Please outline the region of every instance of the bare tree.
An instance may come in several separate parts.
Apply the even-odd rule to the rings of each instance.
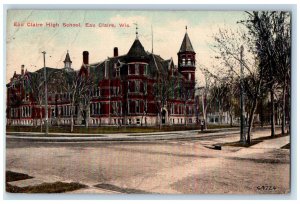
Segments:
[[[262,72],[266,80],[265,82],[269,89],[271,104],[271,137],[275,136],[275,90],[277,89],[278,85],[282,87],[282,133],[285,133],[285,113],[287,108],[286,105],[286,99],[287,95],[286,92],[289,88],[290,74],[290,68],[291,64],[290,59],[291,48],[290,29],[290,14],[287,12],[265,11],[261,11],[259,12],[256,11],[252,12],[247,12],[248,16],[247,20],[243,22],[249,30],[249,32],[255,43],[255,50],[261,66],[263,68]]]
[[[241,138],[241,142],[246,143],[244,142],[251,143],[251,133],[253,122],[254,114],[257,106],[257,102],[260,92],[262,81],[262,77],[261,67],[258,66],[257,62],[257,58],[253,50],[255,45],[253,41],[244,31],[240,30],[235,31],[228,29],[222,30],[220,29],[218,33],[214,35],[215,43],[212,47],[216,54],[215,58],[217,59],[216,63],[220,63],[216,66],[222,66],[224,75],[228,74],[238,78],[242,77],[239,71],[242,65],[245,69],[245,74],[251,81],[252,89],[246,92],[249,100],[251,101],[250,112],[248,120],[248,124],[247,139]],[[245,48],[245,53],[241,58],[241,53],[240,48],[242,44]],[[245,86],[244,81],[245,80],[241,80],[242,85]]]
[[[73,132],[74,130],[74,123],[75,105],[79,106],[78,105],[85,100],[83,106],[85,110],[89,108],[87,104],[89,104],[87,100],[91,98],[90,90],[91,86],[90,83],[91,83],[89,79],[88,74],[74,71],[68,72],[65,71],[64,74],[65,82],[63,86],[64,91],[70,95],[70,99],[69,100],[70,104],[71,116],[71,124],[70,131]],[[86,123],[88,122],[87,120]]]
[[[26,74],[26,78],[25,89],[29,90],[29,92],[30,92],[35,104],[37,104],[39,107],[40,126],[40,131],[42,132],[43,121],[42,114],[42,107],[44,103],[45,96],[45,92],[44,85],[45,85],[44,78],[44,74],[39,72],[34,72],[32,73],[28,73]]]

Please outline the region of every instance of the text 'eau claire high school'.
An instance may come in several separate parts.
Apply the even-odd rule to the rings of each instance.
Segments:
[[[14,22],[13,26],[15,27],[19,27],[38,28],[45,27],[52,28],[56,28],[60,27],[67,28],[79,28],[83,27],[92,28],[115,28],[119,27],[122,28],[126,28],[130,27],[130,24],[126,23],[66,23],[48,22],[44,23],[36,22]]]

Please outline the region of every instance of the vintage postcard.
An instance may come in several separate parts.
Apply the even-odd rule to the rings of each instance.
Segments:
[[[291,55],[291,13],[287,11],[219,11],[91,10],[8,10],[6,28],[6,193],[134,194],[290,194]]]

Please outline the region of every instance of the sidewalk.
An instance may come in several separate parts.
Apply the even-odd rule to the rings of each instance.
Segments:
[[[238,134],[239,132],[238,128],[227,128],[225,129],[215,129],[214,132],[208,133],[198,133],[201,131],[199,130],[177,131],[167,132],[138,133],[130,133],[108,134],[82,134],[74,133],[76,134],[68,133],[52,133],[46,137],[45,135],[40,133],[24,132],[9,132],[6,137],[12,139],[21,139],[39,141],[52,141],[67,142],[74,141],[72,142],[91,141],[132,141],[155,140],[161,140],[184,139],[194,139],[206,136],[214,135],[215,136]]]
[[[255,145],[253,145],[249,148],[253,148],[270,149],[279,149],[284,146],[288,144],[289,142],[290,144],[290,135],[288,135],[286,136],[277,138],[266,140],[263,141]]]

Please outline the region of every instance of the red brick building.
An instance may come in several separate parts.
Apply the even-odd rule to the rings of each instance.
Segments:
[[[89,52],[83,51],[83,63],[81,68],[77,71],[72,68],[72,61],[68,52],[64,61],[64,68],[59,69],[46,67],[33,72],[24,71],[24,64],[21,68],[21,74],[14,74],[7,86],[7,125],[39,125],[45,116],[45,106],[42,74],[46,68],[47,75],[48,95],[48,112],[49,124],[54,125],[70,125],[72,117],[75,125],[85,124],[90,126],[111,125],[153,125],[166,124],[170,125],[177,124],[192,124],[196,122],[195,111],[196,109],[194,100],[195,84],[195,54],[187,32],[185,34],[178,53],[178,66],[176,66],[172,58],[165,60],[158,55],[146,51],[137,36],[127,54],[123,55],[119,55],[117,46],[113,50],[113,56],[99,62],[93,63],[89,63]],[[88,93],[90,97],[84,100],[77,100],[73,107],[71,101],[72,93],[65,90],[61,84],[65,81],[65,73],[73,73],[86,76],[91,86]],[[84,108],[86,104],[88,108]]]

